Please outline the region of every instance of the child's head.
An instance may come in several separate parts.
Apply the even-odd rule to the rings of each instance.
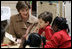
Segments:
[[[52,25],[52,27],[55,33],[56,32],[59,30],[68,29],[68,33],[69,32],[68,23],[67,25],[67,20],[65,18],[61,17],[56,17],[53,22]]]
[[[46,11],[42,13],[38,16],[39,22],[40,27],[42,28],[46,27],[46,26],[51,24],[52,20],[52,15],[53,17],[52,13]]]
[[[39,34],[35,33],[31,33],[26,40],[23,45],[24,48],[27,44],[28,45],[31,47],[40,47],[41,43],[41,36]]]

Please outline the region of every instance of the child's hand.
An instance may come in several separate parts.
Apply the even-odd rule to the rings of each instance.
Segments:
[[[33,32],[37,32],[39,29],[37,26]]]
[[[45,36],[45,32],[44,32],[40,35]]]
[[[37,32],[39,29],[39,25],[38,23],[34,31],[32,32]]]

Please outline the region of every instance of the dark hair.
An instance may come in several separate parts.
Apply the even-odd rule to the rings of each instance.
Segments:
[[[69,31],[69,29],[66,18],[60,17],[56,17],[53,22],[52,25],[53,27],[53,25],[57,26],[57,28],[61,30],[64,29],[68,29],[68,33]]]
[[[19,13],[19,9],[20,10],[24,8],[28,8],[28,5],[24,2],[26,1],[18,1],[17,5],[16,3],[16,8],[18,11]]]
[[[49,25],[52,21],[52,15],[53,17],[52,13],[46,11],[42,13],[38,16],[39,20],[40,18],[45,21],[46,24],[49,20]]]
[[[28,38],[29,39],[25,41],[23,45],[24,49],[26,45],[29,45],[31,47],[40,47],[41,43],[41,36],[39,34],[35,33],[31,33]]]

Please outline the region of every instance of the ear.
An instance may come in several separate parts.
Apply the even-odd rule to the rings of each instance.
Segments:
[[[46,22],[46,25],[49,25],[49,22]]]

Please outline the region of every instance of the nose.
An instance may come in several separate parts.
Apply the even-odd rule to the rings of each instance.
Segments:
[[[24,14],[27,14],[27,11],[24,11]]]

